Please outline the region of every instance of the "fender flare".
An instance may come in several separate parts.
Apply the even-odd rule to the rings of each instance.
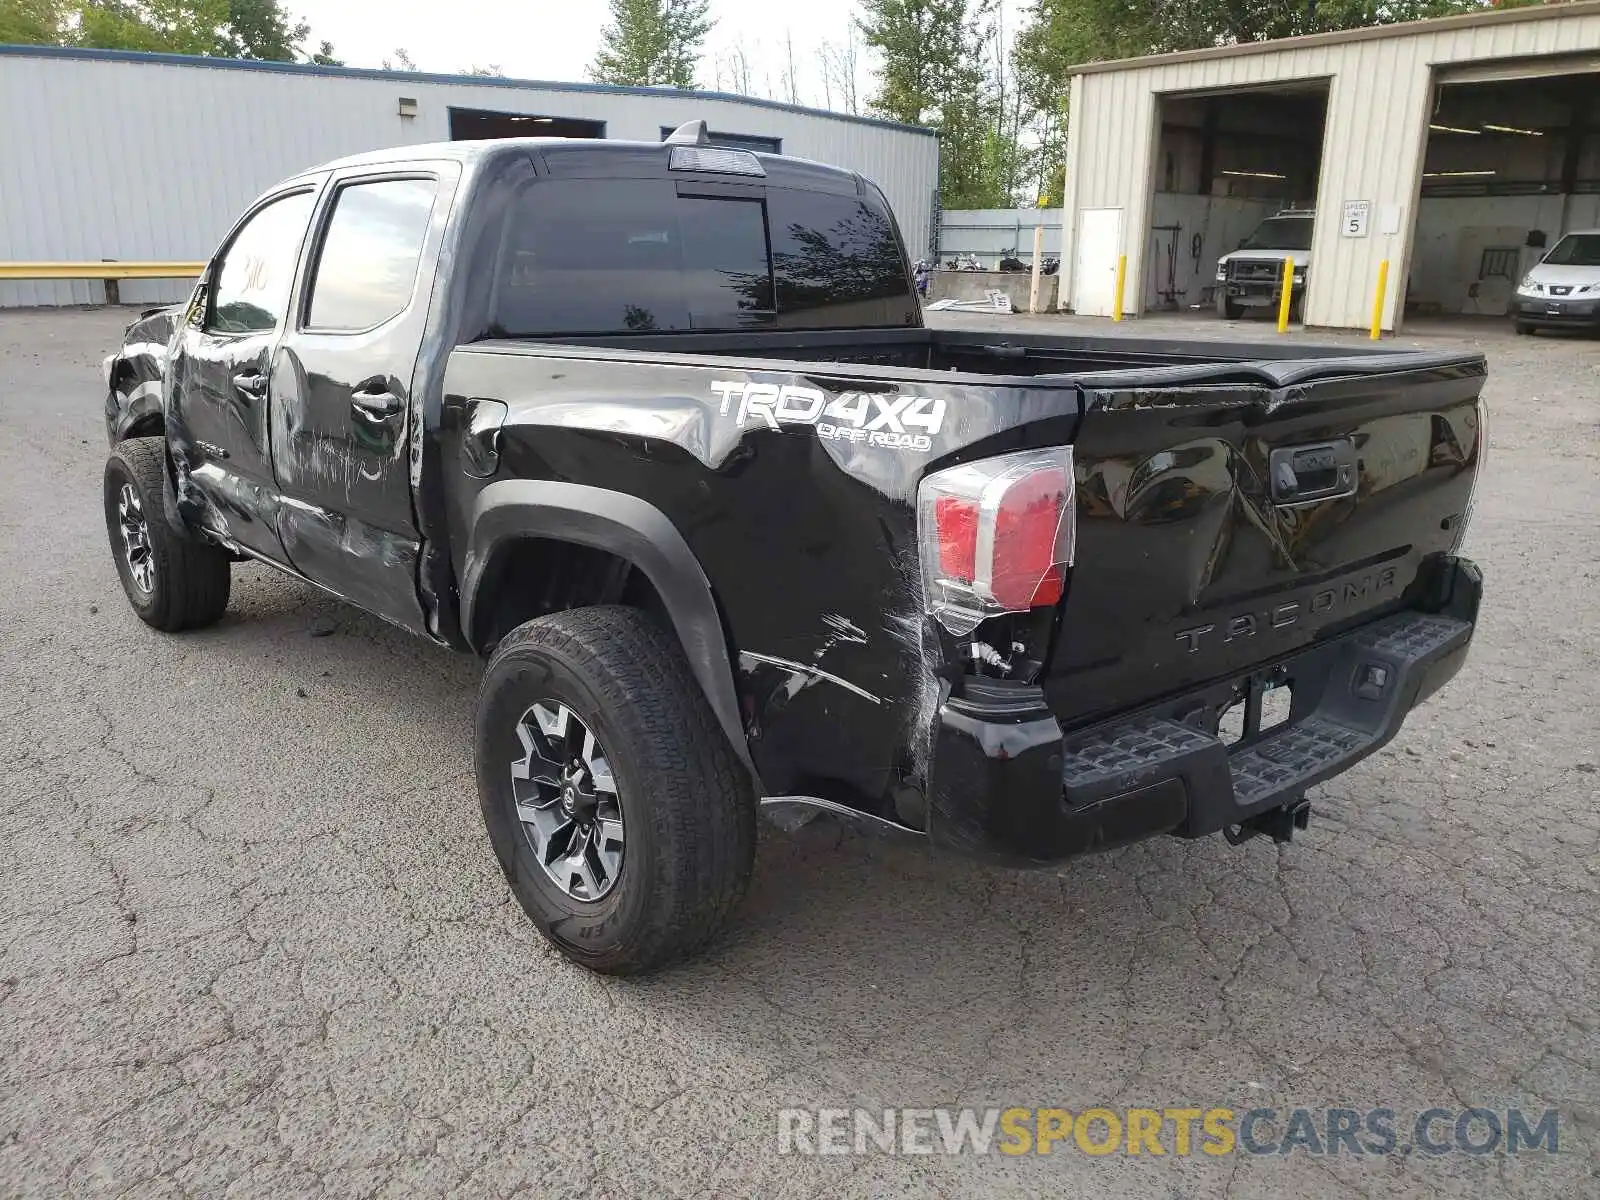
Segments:
[[[461,628],[470,641],[478,595],[485,571],[500,546],[525,538],[540,538],[583,545],[610,552],[643,572],[662,600],[694,676],[732,748],[759,787],[759,778],[744,735],[725,634],[712,589],[695,555],[677,529],[659,509],[635,496],[591,486],[547,480],[501,480],[483,488],[473,503],[465,570],[461,585]]]

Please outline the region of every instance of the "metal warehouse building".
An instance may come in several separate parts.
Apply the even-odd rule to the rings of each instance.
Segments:
[[[938,137],[930,130],[726,94],[419,74],[48,47],[0,46],[0,262],[199,261],[208,258],[246,204],[275,181],[331,158],[382,147],[455,139],[539,135],[658,141],[683,121],[706,119],[715,141],[808,158],[860,171],[879,185],[892,204],[913,257],[926,247],[938,177]],[[0,305],[100,303],[104,287],[91,281],[0,282]],[[120,286],[124,302],[180,299],[188,285],[167,281],[129,281]]]
[[[1316,208],[1305,307],[1307,325],[1364,328],[1373,319],[1381,263],[1390,263],[1380,324],[1393,331],[1409,313],[1501,313],[1524,270],[1565,231],[1600,227],[1600,1],[1572,2],[1083,66],[1071,78],[1062,263],[1062,304],[1083,315],[1111,315],[1119,261],[1126,257],[1125,314],[1209,304],[1219,257],[1235,249],[1261,219],[1286,208]]]

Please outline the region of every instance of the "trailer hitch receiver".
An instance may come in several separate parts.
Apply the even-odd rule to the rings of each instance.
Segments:
[[[1240,824],[1225,827],[1224,832],[1229,843],[1237,846],[1258,836],[1270,836],[1275,843],[1283,844],[1291,842],[1296,831],[1307,830],[1311,813],[1311,803],[1303,798],[1290,804],[1255,815]]]

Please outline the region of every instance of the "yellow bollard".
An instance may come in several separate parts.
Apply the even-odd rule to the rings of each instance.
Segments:
[[[1127,267],[1127,256],[1122,254],[1119,259],[1116,276],[1114,295],[1112,319],[1118,322],[1122,321]]]
[[[1287,332],[1292,301],[1292,288],[1295,263],[1293,258],[1285,259],[1282,280],[1282,294],[1279,308],[1277,329],[1280,334]]]
[[[1381,325],[1386,295],[1389,266],[1389,260],[1385,259],[1380,262],[1377,287],[1372,316],[1370,335],[1371,340],[1379,340],[1383,334]]]

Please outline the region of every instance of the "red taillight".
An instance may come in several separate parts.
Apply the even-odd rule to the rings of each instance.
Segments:
[[[945,496],[937,499],[935,506],[935,515],[940,573],[954,580],[971,583],[975,573],[976,548],[979,511],[976,502]]]
[[[1066,568],[1072,561],[1075,531],[1071,448],[1055,448],[987,459],[932,474],[919,486],[919,536],[928,607],[951,631],[963,635],[988,616],[1055,604],[1062,598]]]
[[[996,515],[990,591],[995,601],[1010,612],[1059,601],[1063,577],[1055,558],[1065,499],[1059,471],[1037,471],[1008,486]]]

